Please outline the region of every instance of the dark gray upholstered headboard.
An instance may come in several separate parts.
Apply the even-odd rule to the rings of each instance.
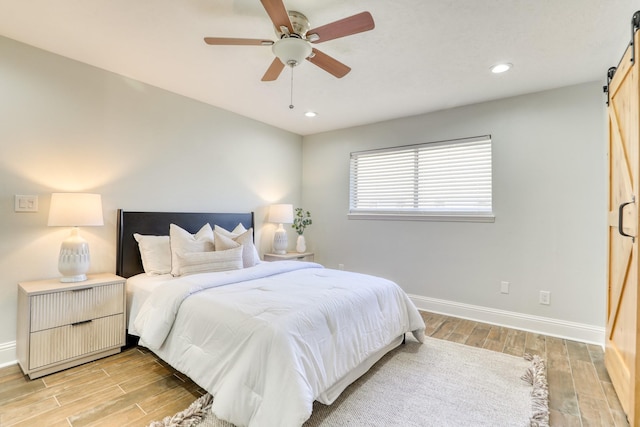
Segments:
[[[169,227],[171,223],[176,224],[191,233],[196,233],[204,224],[209,223],[212,228],[217,225],[231,231],[241,222],[246,229],[254,227],[254,212],[246,213],[186,213],[164,212],[130,212],[119,209],[117,227],[117,247],[116,274],[126,278],[143,272],[142,264],[137,243],[133,236],[134,232],[145,235],[169,235]]]

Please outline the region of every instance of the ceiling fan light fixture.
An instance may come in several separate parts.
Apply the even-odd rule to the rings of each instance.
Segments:
[[[305,116],[311,118],[316,117],[317,115],[317,113],[313,111],[308,111],[304,113]]]
[[[293,67],[298,65],[311,54],[312,50],[310,43],[302,39],[294,37],[285,37],[275,42],[272,48],[274,55],[284,64]]]

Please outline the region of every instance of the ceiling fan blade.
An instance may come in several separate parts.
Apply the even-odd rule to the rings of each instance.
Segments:
[[[289,30],[289,33],[294,33],[293,28],[287,11],[282,0],[261,0],[262,4],[270,18],[276,28],[279,29],[284,26]]]
[[[209,37],[205,37],[204,40],[206,44],[213,45],[251,45],[270,46],[274,44],[274,42],[270,40],[258,39],[231,38]]]
[[[269,67],[264,75],[260,81],[273,81],[277,79],[281,73],[284,68],[284,64],[276,57]]]
[[[307,39],[310,35],[315,34],[318,36],[318,40],[312,41],[315,43],[319,43],[338,38],[374,29],[375,25],[372,17],[369,12],[363,12],[331,23],[312,29],[307,32]]]
[[[313,55],[307,58],[307,60],[331,74],[338,78],[342,78],[351,71],[351,68],[331,57],[325,54],[314,48],[312,49]]]

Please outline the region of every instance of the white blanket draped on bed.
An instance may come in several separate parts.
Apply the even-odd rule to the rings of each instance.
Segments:
[[[314,399],[323,402],[323,393],[368,357],[406,332],[412,331],[419,341],[423,340],[424,323],[416,308],[399,286],[388,280],[366,275],[322,268],[319,264],[294,261],[261,264],[247,269],[187,276],[172,280],[155,291],[143,305],[135,321],[141,344],[150,348],[170,364],[187,375],[214,396],[213,411],[218,417],[240,426],[299,426],[310,417]]]

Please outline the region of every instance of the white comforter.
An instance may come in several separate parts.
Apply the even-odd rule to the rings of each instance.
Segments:
[[[214,396],[213,411],[218,417],[240,426],[278,427],[299,426],[310,417],[314,400],[323,400],[323,393],[369,356],[406,332],[412,331],[419,341],[423,340],[424,322],[415,307],[399,286],[388,280],[366,275],[322,268],[320,264],[291,261],[266,263],[242,270],[185,276],[162,285],[145,302],[135,321],[141,344],[148,347],[173,366],[187,375]]]

